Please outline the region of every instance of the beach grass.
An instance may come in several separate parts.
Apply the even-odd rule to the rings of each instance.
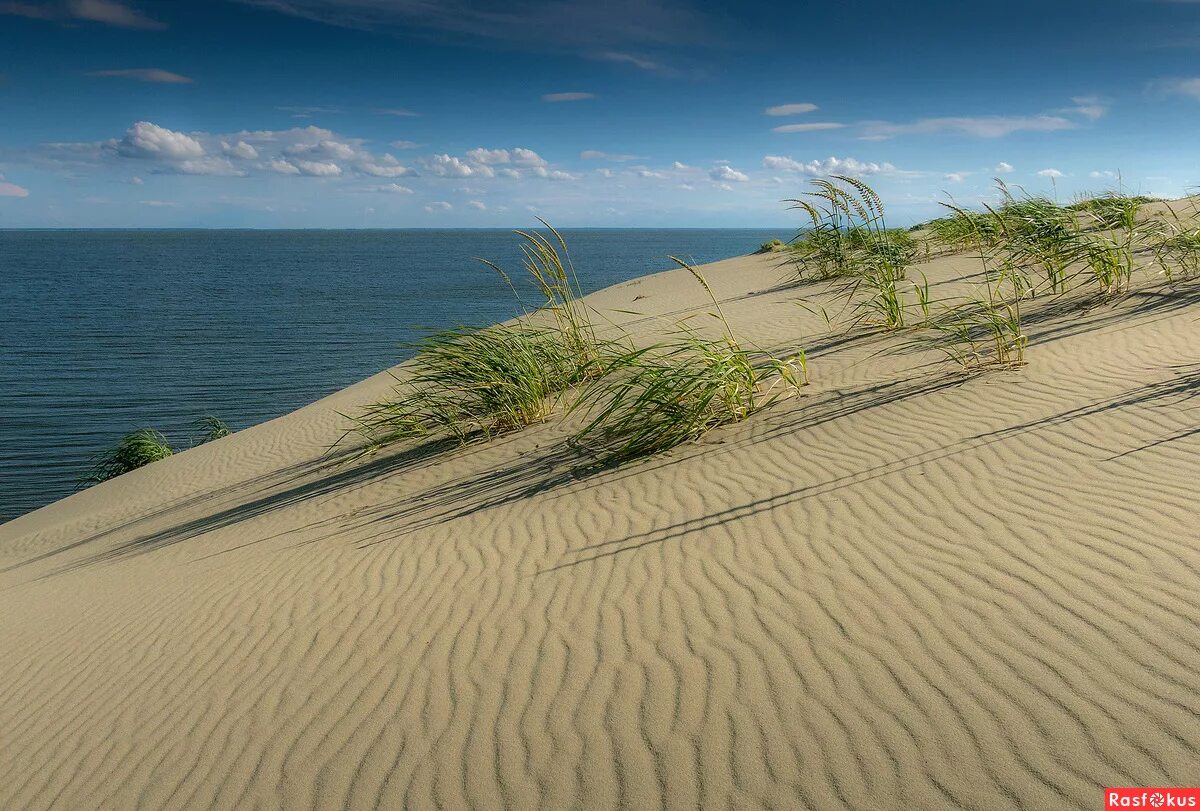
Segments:
[[[80,479],[81,484],[93,484],[103,482],[173,455],[174,450],[165,436],[155,429],[143,428],[135,431],[123,437],[112,447],[95,458],[91,467]]]

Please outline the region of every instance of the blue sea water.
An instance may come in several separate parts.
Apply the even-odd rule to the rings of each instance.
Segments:
[[[218,415],[236,430],[281,415],[401,361],[411,354],[401,345],[420,336],[420,328],[497,322],[518,313],[510,291],[474,258],[485,257],[513,272],[520,270],[519,241],[509,230],[278,231],[0,230],[0,522],[70,494],[92,457],[135,428],[151,426],[184,445],[192,422],[204,414]],[[670,266],[671,253],[700,264],[751,252],[767,239],[789,237],[778,229],[581,229],[563,231],[585,289],[594,290]]]

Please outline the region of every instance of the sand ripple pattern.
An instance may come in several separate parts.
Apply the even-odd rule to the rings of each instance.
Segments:
[[[351,467],[324,467],[319,455],[341,426],[337,414],[375,396],[387,382],[377,377],[289,416],[168,460],[0,527],[0,808],[59,808],[1097,808],[1103,785],[1194,785],[1200,757],[1200,541],[1194,494],[1199,473],[1197,303],[1146,293],[1117,306],[1036,323],[1029,368],[961,380],[918,353],[879,354],[887,338],[827,337],[763,257],[711,265],[709,275],[733,321],[757,342],[781,347],[807,334],[815,381],[806,396],[657,460],[580,481],[568,473],[559,423],[472,449],[400,452]],[[652,333],[664,314],[704,308],[683,273],[665,273],[596,294],[598,307],[644,307],[638,327]],[[933,281],[951,283],[965,266],[943,259],[928,266]]]

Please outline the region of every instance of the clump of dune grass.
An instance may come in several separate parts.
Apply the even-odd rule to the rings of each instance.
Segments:
[[[1200,278],[1200,230],[1194,217],[1184,218],[1172,207],[1167,207],[1168,218],[1146,225],[1149,248],[1162,275],[1170,282]]]
[[[915,255],[916,247],[911,235],[902,229],[889,229],[886,224],[882,200],[869,186],[856,178],[843,176],[811,181],[815,189],[787,202],[807,216],[809,223],[792,247],[795,257],[797,279],[820,280],[858,275],[882,263],[897,268],[905,268]]]
[[[543,221],[553,239],[534,232],[516,232],[523,239],[524,270],[545,301],[535,310],[526,307],[512,278],[496,264],[482,259],[485,265],[498,273],[525,310],[524,321],[481,329],[462,327],[435,332],[411,346],[416,352],[411,375],[398,383],[390,396],[352,417],[351,432],[365,438],[368,451],[411,437],[430,435],[449,436],[463,443],[474,437],[490,437],[546,420],[566,390],[606,371],[611,342],[597,340],[588,308],[583,303],[578,278],[560,234]]]
[[[602,465],[615,464],[653,455],[698,438],[717,427],[741,421],[784,396],[795,392],[808,382],[806,357],[802,350],[787,359],[745,349],[738,343],[709,285],[696,268],[672,256],[672,260],[689,271],[708,292],[724,331],[720,340],[707,340],[685,327],[678,339],[628,351],[614,358],[607,374],[583,388],[574,408],[584,410],[588,421],[573,440],[596,456]]]
[[[114,446],[95,457],[89,470],[78,479],[81,486],[99,483],[171,456],[178,452],[163,433],[153,428],[142,428],[122,437]],[[223,420],[211,415],[205,415],[194,422],[192,448],[229,435],[233,432]]]
[[[1028,338],[1022,326],[1022,303],[1033,295],[1034,286],[1026,269],[1014,260],[1011,253],[1005,254],[997,261],[990,248],[1013,232],[1001,211],[988,207],[988,215],[977,215],[951,203],[942,203],[952,214],[951,219],[976,226],[970,236],[984,270],[983,291],[966,302],[948,306],[934,318],[929,315],[929,301],[927,285],[921,302],[926,315],[924,325],[930,329],[934,345],[965,370],[979,369],[994,366],[1011,368],[1024,364]],[[1034,212],[1030,216],[1035,220],[1038,215]]]
[[[193,422],[193,445],[202,445],[229,436],[232,432],[231,428],[221,419],[212,415],[205,415]]]
[[[757,254],[772,253],[785,250],[788,246],[780,239],[773,239],[766,242],[762,243],[755,253]]]
[[[110,449],[96,457],[89,471],[80,478],[80,484],[93,484],[103,482],[173,455],[174,450],[164,435],[155,429],[144,428],[135,431],[123,437]]]

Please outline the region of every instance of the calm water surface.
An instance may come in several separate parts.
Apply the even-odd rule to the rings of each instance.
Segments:
[[[180,445],[187,443],[190,424],[201,415],[214,413],[237,430],[286,413],[407,358],[401,344],[419,336],[420,328],[497,322],[517,313],[510,293],[473,258],[484,256],[515,272],[519,267],[518,242],[509,230],[397,231],[0,231],[0,522],[74,492],[76,479],[94,455],[137,427],[154,426]],[[586,289],[593,290],[671,266],[665,256],[675,254],[702,263],[751,252],[767,239],[791,236],[779,230],[585,229],[564,232]]]

